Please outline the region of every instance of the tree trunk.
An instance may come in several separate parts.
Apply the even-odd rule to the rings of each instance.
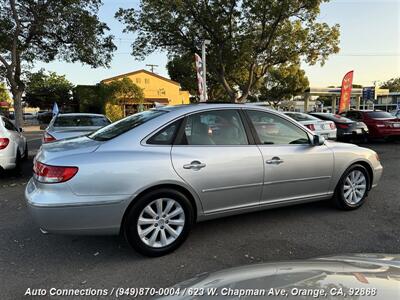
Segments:
[[[12,90],[13,97],[14,103],[14,109],[15,121],[15,125],[18,129],[23,127],[23,118],[22,103],[22,99],[23,91],[19,90]]]

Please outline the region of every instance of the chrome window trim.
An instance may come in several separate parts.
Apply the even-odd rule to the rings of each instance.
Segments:
[[[245,128],[245,124],[246,120],[243,120],[241,116],[239,111],[243,107],[215,107],[211,108],[198,110],[191,112],[186,113],[172,120],[160,127],[154,130],[144,138],[140,142],[141,145],[147,147],[152,146],[161,147],[159,146],[175,147],[179,146],[180,147],[223,147],[252,146],[256,146],[256,144],[252,144],[250,143],[248,134]],[[149,139],[160,131],[168,126],[174,122],[188,117],[195,114],[202,113],[210,111],[218,111],[220,110],[234,110],[238,111],[239,116],[245,131],[246,136],[248,140],[248,144],[242,145],[177,145],[171,144],[172,145],[151,144],[146,143]]]

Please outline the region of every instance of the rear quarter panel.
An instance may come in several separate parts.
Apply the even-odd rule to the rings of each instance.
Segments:
[[[115,197],[116,201],[121,201],[121,199],[126,199],[126,207],[142,192],[149,188],[159,185],[171,184],[182,186],[190,192],[195,200],[198,214],[202,214],[202,207],[199,199],[195,191],[184,182],[176,173],[172,166],[170,154],[171,150],[171,146],[138,146],[129,151],[125,150],[111,150],[105,145],[104,149],[101,145],[97,151],[90,153],[75,155],[52,160],[52,165],[60,165],[79,166],[78,174],[67,183],[72,192],[78,196],[87,198],[92,195],[94,198],[103,197],[111,198]]]

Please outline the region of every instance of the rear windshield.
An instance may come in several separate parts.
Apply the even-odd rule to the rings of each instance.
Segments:
[[[317,118],[310,115],[299,113],[285,113],[286,115],[290,117],[296,121],[300,122],[301,121],[311,121],[318,120]]]
[[[371,118],[393,118],[393,114],[392,116],[390,113],[382,111],[374,111],[372,112],[367,112],[367,115]]]
[[[323,114],[312,114],[316,117],[325,120],[329,120],[341,123],[351,123],[355,122],[343,116],[336,114],[325,113]]]
[[[167,110],[149,110],[143,112],[132,115],[98,130],[88,136],[89,138],[100,141],[104,141],[112,139],[134,128],[139,126],[144,123],[168,112]]]
[[[100,126],[102,127],[107,125],[110,124],[109,120],[103,116],[80,116],[76,115],[74,116],[58,116],[55,120],[53,126],[56,127],[75,127],[77,126],[81,127]]]

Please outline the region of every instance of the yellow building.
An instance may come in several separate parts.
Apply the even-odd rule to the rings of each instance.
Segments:
[[[102,80],[102,83],[106,83],[128,77],[134,83],[143,89],[144,97],[143,107],[145,110],[158,104],[163,105],[170,105],[189,104],[189,91],[182,91],[179,83],[169,79],[146,70],[140,70],[120,75]],[[124,104],[124,114],[129,115],[137,112],[139,104],[137,103],[130,103],[128,104]]]

